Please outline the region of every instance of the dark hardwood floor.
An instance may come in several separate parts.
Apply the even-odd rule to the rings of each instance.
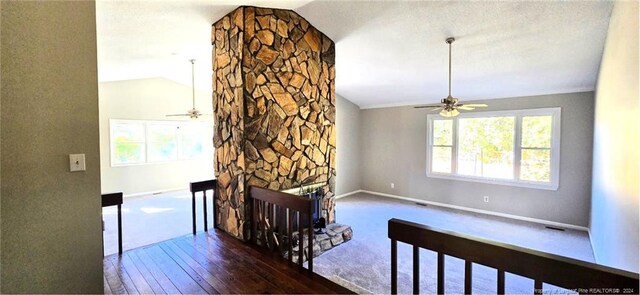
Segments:
[[[199,233],[195,236],[186,236],[127,251],[120,256],[116,254],[104,257],[104,294],[174,294],[178,293],[189,294],[220,294],[237,293],[266,294],[270,293],[309,294],[354,293],[349,290],[321,276],[298,269],[296,265],[290,265],[286,260],[265,252],[261,249],[233,238],[218,230],[212,230],[208,233]]]

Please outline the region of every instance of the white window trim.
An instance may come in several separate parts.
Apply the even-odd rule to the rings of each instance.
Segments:
[[[432,178],[468,181],[489,184],[503,185],[538,189],[549,190],[558,190],[559,184],[560,163],[561,119],[561,107],[551,108],[527,109],[503,111],[472,112],[462,113],[458,116],[453,118],[452,159],[452,173],[432,172],[431,159],[433,136],[433,119],[444,119],[439,114],[431,114],[427,115],[427,141],[426,176]],[[461,175],[457,174],[458,118],[471,118],[494,117],[497,116],[515,116],[515,126],[516,130],[514,138],[514,179],[500,179],[484,177]],[[550,181],[546,183],[522,180],[518,180],[520,165],[521,143],[521,124],[523,116],[535,116],[537,115],[551,115],[552,119]]]
[[[176,146],[177,148],[175,160],[161,161],[150,161],[148,157],[149,142],[148,140],[149,124],[159,124],[172,125],[179,127],[187,126],[190,124],[202,124],[199,122],[182,121],[172,120],[143,120],[121,119],[109,119],[109,131],[110,163],[111,167],[120,167],[133,166],[150,165],[163,164],[197,160],[205,157],[204,153],[199,156],[191,158],[180,158],[180,150],[182,143],[176,130]],[[113,133],[112,127],[113,123],[138,124],[142,124],[144,127],[145,139],[142,143],[144,144],[144,161],[136,163],[115,163]]]

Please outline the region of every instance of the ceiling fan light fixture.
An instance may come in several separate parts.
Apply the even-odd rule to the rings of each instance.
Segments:
[[[454,109],[450,110],[443,110],[439,113],[441,116],[449,118],[452,117],[458,116],[461,113],[458,110]]]

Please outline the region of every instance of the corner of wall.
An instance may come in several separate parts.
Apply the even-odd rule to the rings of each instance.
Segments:
[[[637,1],[616,1],[613,6],[597,82],[594,131],[594,138],[590,217],[589,224],[594,254],[598,263],[637,272],[639,260],[638,250],[639,244],[638,224],[640,189],[638,182],[640,171],[638,156],[639,145],[638,126],[639,109],[638,96],[638,17],[639,8]]]

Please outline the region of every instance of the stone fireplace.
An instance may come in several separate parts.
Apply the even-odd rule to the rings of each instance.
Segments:
[[[236,9],[212,25],[213,63],[213,86],[215,171],[218,182],[217,201],[217,218],[220,228],[240,239],[249,239],[249,215],[248,186],[255,186],[278,190],[285,190],[309,183],[323,186],[322,216],[330,223],[334,223],[334,192],[336,136],[335,119],[335,43],[293,11],[244,6]]]

